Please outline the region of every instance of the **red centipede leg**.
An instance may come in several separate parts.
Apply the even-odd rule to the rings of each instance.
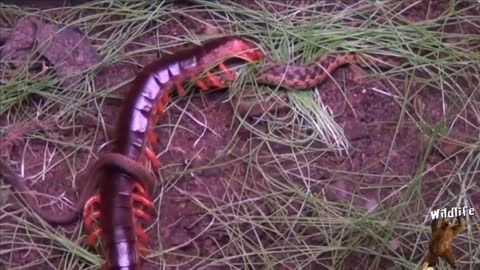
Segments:
[[[178,82],[175,82],[175,86],[177,93],[178,96],[183,96],[185,94],[185,90],[183,86],[180,82],[176,81]]]
[[[159,113],[158,111],[159,109],[156,104],[155,107],[156,105],[156,109],[152,114],[151,119],[151,123],[153,123],[153,125],[157,123],[162,113]],[[163,106],[162,109],[163,111]]]
[[[152,202],[148,197],[142,185],[136,182],[133,186],[133,193],[132,198],[133,202],[137,202],[141,203],[144,207],[146,207],[149,212],[154,213],[153,203]],[[137,218],[142,218],[145,222],[149,223],[151,220],[151,215],[146,214],[143,210],[136,208],[134,208],[134,213]]]
[[[155,105],[156,107],[156,111],[158,115],[161,115],[165,113],[165,109],[167,102],[168,104],[169,99],[168,95],[163,95]]]
[[[95,220],[100,216],[100,212],[99,211],[96,211],[89,213],[86,215],[84,215],[84,225],[87,232],[90,233],[92,232],[92,227],[94,220]]]
[[[93,232],[88,235],[87,240],[87,244],[90,246],[94,246],[95,244],[99,238],[102,232],[103,231],[99,228]]]
[[[155,147],[155,146],[157,143],[157,137],[156,133],[152,130],[147,133],[147,140],[151,147]]]
[[[155,170],[158,170],[160,167],[160,163],[155,154],[150,148],[146,147],[144,147],[144,152],[147,157],[150,161]]]
[[[159,118],[162,114],[166,113],[165,112],[165,109],[167,102],[168,104],[169,98],[168,94],[166,94],[162,96],[155,105],[156,109],[156,116],[157,114]]]
[[[163,114],[165,111],[165,107],[161,100],[159,101],[155,104],[156,108],[156,111],[155,116],[157,118],[153,120],[158,120],[159,116]],[[157,122],[155,121],[154,121],[155,123]]]
[[[195,83],[195,85],[201,89],[203,91],[207,91],[209,88],[206,83],[200,80],[196,80]]]
[[[93,219],[93,218],[98,217],[96,214],[98,211],[95,210],[95,206],[100,202],[100,198],[98,194],[97,194],[88,199],[84,206],[83,217],[85,221],[84,223],[87,231],[90,232],[92,231],[92,227],[91,227]]]
[[[207,72],[206,75],[207,79],[211,84],[212,85],[218,88],[222,88],[226,86],[225,85],[221,83],[221,82],[219,77],[215,75],[210,72]]]
[[[143,219],[145,223],[150,223],[152,220],[151,216],[147,214],[143,211],[139,209],[136,208],[133,210],[136,217],[139,218]]]
[[[225,77],[226,78],[231,81],[235,79],[235,73],[230,70],[226,67],[224,63],[222,63],[218,65],[218,66],[220,70]]]
[[[137,242],[136,246],[138,251],[139,251],[140,255],[144,256],[147,255],[147,251],[144,244]]]
[[[162,104],[165,105],[168,103],[169,99],[169,98],[168,94],[166,94],[162,96],[160,100],[161,100]]]
[[[94,206],[100,202],[100,198],[98,194],[91,197],[91,198],[86,201],[84,208],[84,213],[88,213],[89,211],[89,210],[93,209]]]
[[[148,237],[143,229],[139,226],[135,226],[135,232],[137,236],[138,241],[143,244],[148,242]]]
[[[134,193],[135,194],[139,194],[146,198],[148,198],[148,196],[146,192],[145,193],[145,189],[140,183],[136,182],[135,182],[132,187],[132,189]]]
[[[147,198],[149,197],[146,192],[145,189],[140,183],[137,182],[133,184],[133,191],[138,194],[139,194],[144,197]]]
[[[132,187],[132,188],[135,193],[139,193],[141,195],[145,197],[149,197],[148,196],[146,193],[144,188],[140,183],[136,182],[135,182]]]
[[[148,240],[148,239],[141,240],[139,239],[140,240],[136,242],[136,249],[139,253],[140,256],[144,256],[147,255],[147,250],[145,246],[148,243],[146,242],[141,242],[145,240],[149,241]],[[145,233],[144,232],[143,234],[146,239],[147,237]],[[137,236],[137,238],[143,237],[141,236]],[[138,229],[141,230],[141,228]]]
[[[154,213],[154,209],[152,201],[146,197],[146,194],[142,193],[139,194],[135,193],[132,196],[133,203],[139,203],[144,207],[145,207],[148,212],[153,213]],[[142,209],[134,208],[134,214],[137,218],[141,218],[147,223],[151,222],[151,215],[146,213]]]
[[[143,195],[136,194],[132,194],[132,199],[135,201],[140,203],[148,209],[152,211],[153,211],[153,204],[148,198]]]

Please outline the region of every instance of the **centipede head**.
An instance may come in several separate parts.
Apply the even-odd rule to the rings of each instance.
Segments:
[[[235,38],[226,43],[227,49],[228,49],[233,53],[232,56],[238,58],[242,59],[248,62],[252,62],[260,60],[263,56],[263,55],[260,49],[253,43],[249,41],[243,39],[237,38]]]
[[[212,40],[204,44],[204,53],[202,59],[206,65],[220,61],[224,61],[228,59],[235,58],[241,59],[248,62],[252,62],[260,60],[263,56],[261,51],[254,43],[239,37],[232,36],[228,37],[224,37],[219,39]]]

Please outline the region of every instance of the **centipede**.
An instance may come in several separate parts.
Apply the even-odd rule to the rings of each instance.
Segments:
[[[199,45],[167,55],[143,68],[134,79],[125,97],[115,129],[115,135],[110,152],[100,156],[91,168],[84,188],[71,211],[60,216],[50,214],[36,204],[35,198],[6,162],[0,160],[0,171],[6,183],[22,194],[27,204],[46,222],[56,225],[64,225],[72,223],[82,217],[87,236],[86,241],[90,247],[101,241],[104,261],[101,270],[141,270],[145,262],[141,259],[146,253],[146,247],[148,240],[144,225],[150,223],[156,212],[149,192],[155,184],[156,178],[152,171],[157,171],[162,166],[154,151],[157,144],[157,138],[154,127],[164,113],[172,94],[180,96],[185,95],[185,83],[191,82],[202,91],[214,89],[228,88],[230,82],[234,81],[238,76],[226,62],[233,59],[248,63],[266,60],[266,65],[256,76],[257,82],[270,85],[279,85],[295,89],[307,89],[320,84],[327,79],[334,70],[343,65],[359,62],[355,53],[349,53],[325,56],[311,65],[294,65],[270,61],[255,43],[242,37],[230,36],[207,41]],[[211,73],[212,67],[216,67],[219,72]],[[149,170],[149,164],[154,170]]]

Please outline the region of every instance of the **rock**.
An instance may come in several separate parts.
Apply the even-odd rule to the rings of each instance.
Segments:
[[[74,28],[57,26],[44,23],[38,19],[30,16],[19,20],[8,38],[0,55],[6,62],[11,62],[17,67],[27,60],[32,50],[38,49],[38,53],[53,65],[57,75],[65,87],[78,83],[82,78],[82,72],[95,65],[101,62],[101,58],[97,53],[95,49],[90,43],[86,35]]]

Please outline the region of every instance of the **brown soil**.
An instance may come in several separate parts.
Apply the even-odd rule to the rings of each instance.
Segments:
[[[280,239],[271,231],[263,229],[246,221],[235,220],[236,213],[232,213],[231,220],[218,220],[204,209],[218,209],[233,203],[244,203],[245,213],[268,216],[281,209],[293,215],[299,213],[307,217],[318,218],[318,213],[302,213],[301,200],[295,201],[286,209],[256,197],[255,191],[276,189],[261,175],[243,160],[235,160],[235,155],[244,155],[249,148],[259,147],[259,155],[273,151],[280,154],[291,151],[290,147],[278,144],[258,145],[259,141],[235,117],[231,104],[226,101],[226,92],[210,92],[179,98],[160,122],[157,131],[159,142],[157,153],[167,149],[160,157],[161,164],[160,177],[166,184],[157,210],[158,220],[149,231],[149,248],[156,251],[182,246],[162,257],[169,269],[240,269],[246,263],[236,256],[239,251],[222,224],[228,222],[237,222],[246,239],[256,242],[259,238],[264,246],[279,246]],[[394,88],[402,90],[402,77],[395,86],[377,79],[359,83],[351,78],[349,68],[340,68],[331,75],[345,88],[343,94],[332,80],[328,81],[319,88],[322,100],[332,111],[338,124],[344,128],[345,134],[352,146],[348,155],[340,156],[330,152],[318,157],[306,154],[303,158],[311,160],[310,179],[317,179],[310,187],[312,194],[321,199],[353,204],[366,210],[379,211],[395,206],[399,199],[398,188],[420,173],[418,165],[429,139],[406,114],[417,120],[422,116],[432,127],[444,119],[452,120],[460,111],[452,108],[445,114],[442,109],[442,96],[434,89],[423,86],[417,98],[420,110],[409,107],[404,112],[398,99],[373,90],[378,88],[387,93],[397,94]],[[108,139],[104,134],[94,139],[89,136],[96,128],[97,120],[85,117],[76,121],[77,129],[49,122],[45,123],[30,122],[10,129],[2,138],[2,152],[12,160],[19,161],[24,155],[25,174],[30,176],[40,171],[45,163],[45,152],[50,146],[43,141],[32,139],[27,150],[22,144],[36,132],[43,132],[62,141],[81,140],[96,149]],[[59,162],[44,178],[29,184],[30,189],[57,197],[62,195],[73,200],[76,196],[72,183],[79,187],[86,172],[86,165],[93,163],[88,150],[84,149],[73,158],[56,158],[49,163]],[[423,176],[423,189],[438,190],[442,185],[434,182],[456,169],[465,158],[461,147],[444,138],[428,156],[426,166],[433,169]],[[366,269],[373,264],[380,264],[379,269],[396,269],[392,261],[367,256],[353,250],[342,265],[326,252],[301,269],[328,269],[335,266],[341,269]],[[101,70],[94,79],[98,88],[109,87],[130,79],[138,72],[138,67],[132,64],[117,63]],[[33,251],[26,256],[4,254],[0,256],[0,263],[6,262],[2,269],[8,269],[31,263],[35,265],[22,269],[54,269],[46,263],[35,264],[41,255]],[[449,0],[433,7],[426,2],[404,11],[404,15],[412,21],[418,21],[439,16],[448,6]],[[114,123],[122,104],[120,100],[107,100],[97,114],[102,116],[106,123]],[[465,142],[467,135],[479,132],[457,118],[455,124],[448,137]],[[294,228],[308,243],[324,245],[318,230],[312,228]],[[158,27],[156,34],[184,34],[186,29],[173,22]],[[296,165],[285,161],[282,169],[291,168],[293,184],[302,188],[303,180],[298,176],[300,172]],[[179,18],[193,34],[208,31],[188,18]],[[277,165],[261,159],[264,171],[269,172],[271,177],[280,177]],[[478,29],[467,23],[449,32],[478,33]],[[223,265],[208,265],[209,259],[223,257],[232,257]],[[135,62],[141,64],[151,62],[152,54],[136,57]],[[25,244],[0,242],[0,247],[25,248]],[[152,32],[142,42],[153,44],[159,42]],[[231,141],[235,135],[237,144],[229,147],[233,153],[224,153],[225,147]],[[418,222],[422,222],[428,206],[420,206]],[[422,259],[423,253],[405,256],[416,263]],[[234,2],[253,8],[259,7],[250,1],[239,0]],[[295,269],[295,264],[279,264],[275,269]],[[3,224],[15,224],[14,218],[5,218],[0,227],[0,235]],[[168,125],[177,122],[186,129],[173,130]],[[463,113],[465,119],[478,125],[468,111]],[[52,197],[41,197],[39,201],[45,203],[52,202]],[[7,125],[8,116],[0,116],[0,123]],[[453,193],[460,189],[460,184],[449,186]],[[183,108],[195,116],[196,120],[184,115]],[[480,200],[475,200],[472,207],[480,210]],[[206,125],[208,129],[197,144],[193,144],[204,131]],[[262,260],[252,255],[250,265]],[[272,226],[279,231],[287,229],[264,223],[264,227]],[[159,269],[154,264],[147,264],[146,269]],[[125,51],[136,49],[140,45],[130,45]],[[51,264],[58,268],[59,260],[50,260]],[[405,9],[410,3],[403,3],[398,9]],[[31,110],[35,110],[37,100],[33,100]],[[126,91],[124,87],[118,90],[119,96]],[[256,265],[254,269],[263,269],[264,265]],[[381,184],[391,188],[375,188]],[[79,174],[72,178],[72,169]],[[212,163],[224,165],[211,168]],[[259,199],[254,204],[249,198]],[[240,190],[247,185],[250,190]],[[266,129],[261,123],[257,128]],[[392,212],[390,218],[398,218]],[[198,11],[199,18],[205,15]],[[445,156],[453,156],[446,161]],[[183,173],[187,169],[190,173]]]

